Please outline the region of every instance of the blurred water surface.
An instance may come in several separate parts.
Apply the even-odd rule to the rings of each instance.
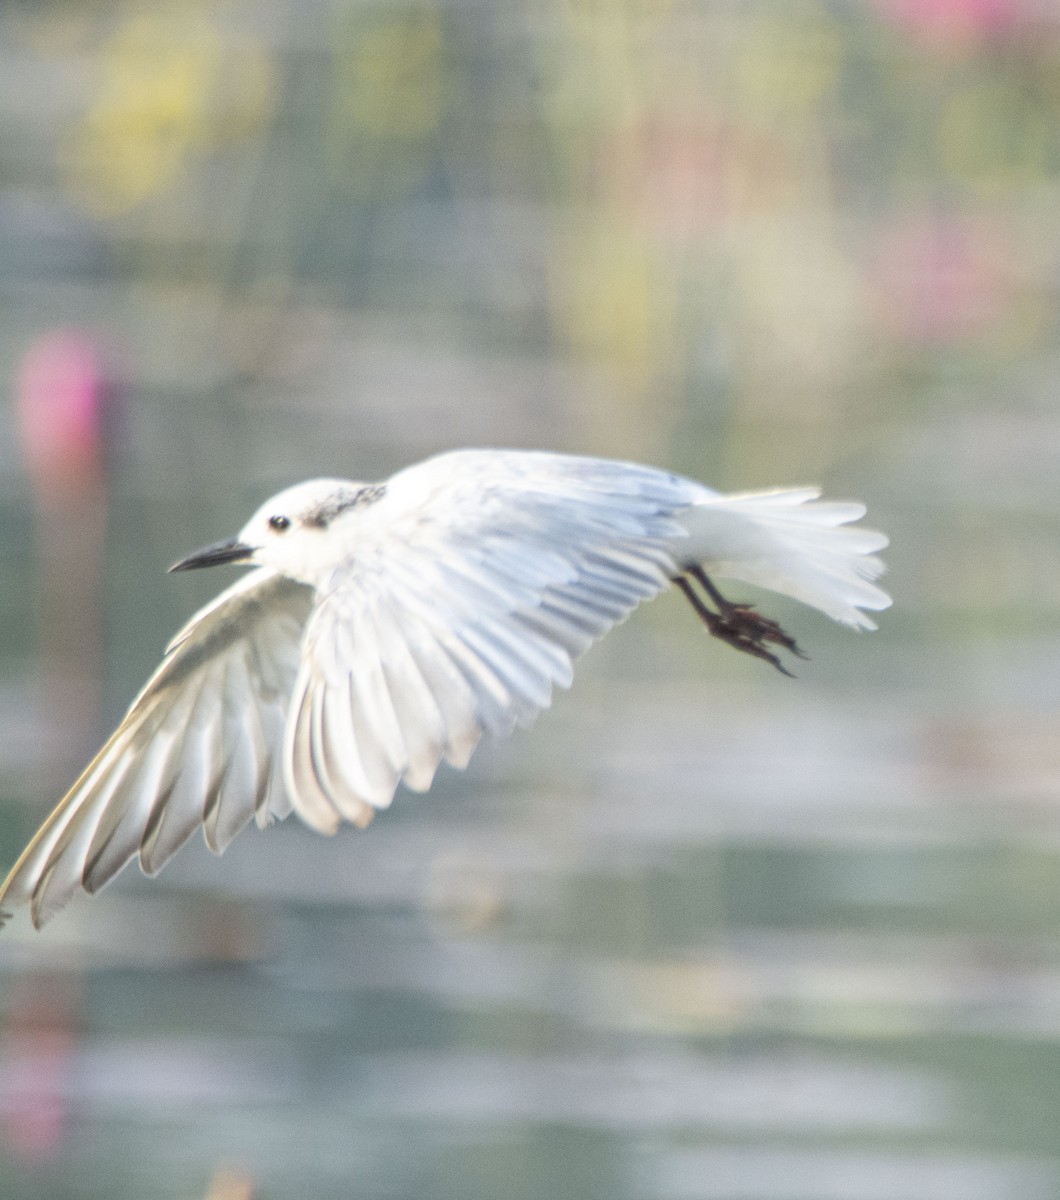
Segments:
[[[583,660],[574,686],[530,732],[481,749],[467,774],[443,770],[428,798],[404,794],[367,830],[321,840],[296,824],[245,833],[219,861],[196,840],[153,882],[130,872],[99,898],[76,901],[39,936],[17,921],[0,935],[0,1194],[7,1200],[578,1197],[590,1200],[1028,1200],[1060,1196],[1060,405],[1060,177],[1060,17],[1033,0],[807,2],[194,0],[193,4],[46,0],[0,10],[0,459],[0,855],[7,864],[128,702],[178,625],[224,581],[163,574],[180,554],[232,531],[275,488],[316,473],[375,478],[421,455],[459,444],[524,445],[647,459],[731,488],[814,481],[863,500],[888,533],[894,607],[874,635],[855,636],[784,600],[767,606],[812,654],[793,683],[709,640],[676,594],[643,609]]]

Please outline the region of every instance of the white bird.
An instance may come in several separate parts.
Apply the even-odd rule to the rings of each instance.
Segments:
[[[642,602],[677,584],[713,635],[784,670],[771,646],[800,652],[778,624],[720,595],[711,577],[725,577],[791,596],[854,628],[876,628],[865,612],[887,608],[891,598],[871,582],[884,570],[875,553],[888,544],[882,533],[846,527],[865,515],[862,503],[821,502],[815,486],[726,495],[666,471],[629,463],[539,452],[465,450],[439,455],[375,485],[321,478],[290,487],[262,505],[236,538],[209,546],[175,564],[174,571],[238,562],[254,568],[189,620],[110,738],[44,823],[0,887],[0,907],[28,903],[38,928],[81,888],[93,894],[138,855],[143,872],[154,875],[199,826],[210,849],[220,854],[253,816],[262,827],[295,811],[312,828],[331,835],[345,819],[361,827],[390,803],[399,783],[426,792],[441,760],[464,769],[483,733],[506,734],[549,705],[553,686],[569,687],[574,659]]]

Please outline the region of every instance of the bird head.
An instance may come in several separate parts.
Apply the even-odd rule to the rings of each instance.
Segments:
[[[348,514],[381,498],[385,490],[382,486],[335,479],[315,479],[287,488],[263,504],[236,536],[201,548],[173,565],[171,571],[196,569],[228,563],[269,566],[286,576],[312,586],[318,586],[350,552],[347,540],[335,535],[340,523]]]

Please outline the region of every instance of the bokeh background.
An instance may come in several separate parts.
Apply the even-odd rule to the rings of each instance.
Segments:
[[[676,594],[650,605],[585,658],[575,685],[530,732],[481,750],[466,776],[443,770],[429,798],[404,795],[368,830],[320,840],[295,824],[245,835],[218,861],[196,840],[153,882],[130,870],[100,898],[75,902],[39,936],[20,919],[0,934],[0,1194],[7,1200],[259,1200],[328,1198],[496,1200],[1035,1200],[1060,1193],[1060,11],[1052,0],[11,0],[0,11],[0,860],[7,865],[139,687],[171,633],[222,581],[163,573],[193,547],[235,531],[265,495],[315,473],[372,479],[429,452],[462,444],[536,446],[649,460],[729,488],[811,482],[870,503],[871,522],[891,533],[892,611],[862,637],[782,599],[767,606],[813,655],[794,683],[709,639]]]

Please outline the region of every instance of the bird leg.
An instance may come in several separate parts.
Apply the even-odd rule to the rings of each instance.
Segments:
[[[730,601],[722,595],[701,567],[694,566],[673,580],[685,595],[711,635],[718,638],[734,648],[768,662],[784,675],[793,676],[775,654],[766,647],[768,643],[779,645],[801,658],[806,658],[794,639],[774,621],[757,612],[753,606]],[[711,609],[695,591],[688,576],[696,580],[718,611]]]

